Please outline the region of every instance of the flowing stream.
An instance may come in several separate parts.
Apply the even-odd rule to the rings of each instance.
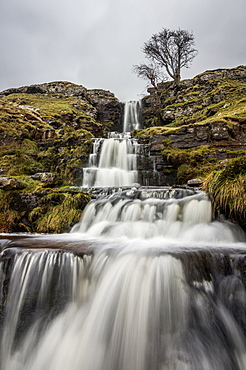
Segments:
[[[137,182],[137,164],[136,159],[139,149],[139,145],[137,141],[131,137],[130,132],[131,130],[140,128],[140,113],[139,115],[140,106],[139,102],[132,101],[125,103],[124,114],[123,133],[110,132],[108,139],[99,138],[94,140],[93,151],[89,158],[89,166],[83,170],[83,187],[109,187],[130,186]]]
[[[128,186],[112,193],[102,192],[102,196],[91,201],[84,211],[80,223],[75,226],[70,234],[34,236],[13,242],[3,235],[0,265],[1,311],[1,370],[206,370],[246,370],[246,250],[245,235],[241,229],[227,221],[213,220],[211,202],[206,194],[198,189],[184,188]],[[43,248],[41,244],[47,241],[50,248]],[[118,144],[113,156],[117,156],[120,148]],[[106,155],[101,149],[99,157]],[[115,163],[110,154],[111,165]],[[113,138],[120,143],[119,138]]]

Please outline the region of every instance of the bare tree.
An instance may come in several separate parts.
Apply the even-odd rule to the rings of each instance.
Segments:
[[[158,83],[166,81],[166,77],[160,69],[158,65],[152,63],[148,65],[143,63],[141,63],[141,64],[133,66],[133,72],[137,74],[137,76],[145,80],[149,80],[151,86],[157,89],[158,85]]]
[[[143,51],[145,55],[152,63],[154,67],[153,72],[155,71],[155,68],[164,68],[169,76],[173,79],[175,84],[178,85],[180,81],[181,77],[181,70],[183,67],[188,68],[196,55],[197,55],[197,51],[194,47],[194,38],[193,34],[185,30],[181,30],[179,29],[175,31],[163,28],[162,32],[152,35],[149,41],[144,44]],[[140,64],[137,69],[135,68],[136,73],[141,77],[141,73],[145,73],[142,66],[146,66]]]
[[[165,81],[167,79],[166,77],[158,65],[153,63],[147,64],[141,63],[141,64],[133,66],[133,72],[137,74],[137,76],[145,80],[148,80],[149,82],[146,87],[152,86],[153,90],[153,106],[156,112],[156,114],[160,124],[162,123],[161,112],[161,95],[162,93],[160,89],[158,89],[158,84]]]

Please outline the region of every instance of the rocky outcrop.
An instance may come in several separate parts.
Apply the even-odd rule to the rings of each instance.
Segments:
[[[119,125],[122,105],[113,93],[100,89],[87,90],[84,86],[60,81],[54,82],[9,89],[0,93],[0,120],[1,124],[0,131],[0,163],[4,176],[13,175],[35,175],[35,173],[54,173],[56,177],[55,182],[50,180],[41,181],[43,186],[50,186],[66,184],[81,186],[82,176],[82,168],[86,166],[91,147],[93,137],[106,137],[107,133]]]
[[[245,96],[246,66],[241,66],[231,69],[222,69],[204,72],[191,79],[181,81],[179,87],[174,86],[172,82],[163,83],[158,85],[159,107],[157,109],[156,96],[156,91],[152,88],[148,89],[149,94],[143,100],[143,114],[146,127],[161,125],[167,125],[172,123],[176,126],[193,122],[197,122],[213,116],[223,107],[225,109],[229,107],[226,101],[229,97],[229,101],[234,96]],[[220,105],[221,102],[225,104]]]
[[[159,84],[158,91],[159,105],[157,105],[156,92],[153,88],[148,90],[149,94],[143,100],[144,129],[133,133],[145,147],[145,159],[141,159],[139,167],[144,174],[142,178],[147,179],[149,185],[174,184],[184,184],[193,178],[203,178],[211,171],[221,168],[228,159],[242,157],[246,148],[246,65],[231,69],[223,69],[205,72],[192,79],[181,81],[178,89],[170,82]],[[153,170],[153,176],[148,176],[147,166]]]
[[[121,118],[121,112],[122,110],[121,105],[115,97],[114,94],[108,91],[98,89],[87,90],[87,96],[91,103],[96,109],[98,113],[97,117],[99,121],[104,122],[113,121],[115,126],[119,125]]]
[[[187,185],[190,187],[201,187],[203,183],[202,180],[198,178],[199,179],[194,179],[188,180]]]
[[[235,80],[239,81],[246,82],[246,66],[241,65],[235,68],[227,69],[219,69],[206,71],[196,76],[193,80],[196,80],[193,82],[200,82],[209,81],[217,79],[226,79]],[[187,80],[190,81],[192,80]]]
[[[151,136],[148,141],[149,145],[149,149],[151,153],[162,151],[166,146],[166,142],[169,141],[174,148],[189,149],[204,145],[210,145],[216,148],[222,148],[228,150],[246,150],[246,123],[244,124],[237,123],[227,124],[223,122],[219,123],[200,125],[191,125],[178,128],[170,132]]]
[[[82,99],[87,97],[87,90],[84,86],[71,83],[69,82],[57,81],[55,82],[46,83],[40,84],[33,84],[33,85],[7,89],[1,92],[0,93],[0,98],[13,94],[18,94],[22,93],[31,94],[39,94],[46,95],[50,94],[53,95],[57,95],[61,94],[63,96],[74,96]]]
[[[74,97],[79,99],[80,105],[74,108],[81,109],[81,103],[84,103],[82,107],[85,114],[101,122],[112,122],[117,125],[120,119],[121,105],[120,103],[113,93],[100,89],[86,89],[83,85],[78,85],[68,82],[57,81],[48,83],[38,84],[16,88],[11,88],[0,92],[0,98],[15,94],[39,94],[48,96],[49,95],[54,95],[61,99],[65,97]],[[28,107],[37,111],[38,111],[38,108],[34,107]]]

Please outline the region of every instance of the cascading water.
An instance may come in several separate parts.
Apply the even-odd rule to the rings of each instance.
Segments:
[[[83,187],[93,187],[130,186],[137,182],[136,158],[139,146],[136,140],[129,137],[129,135],[119,134],[115,134],[111,133],[111,137],[107,139],[95,139],[93,153],[90,157],[90,167],[84,169]]]
[[[141,101],[130,101],[125,103],[124,110],[124,115],[123,132],[129,132],[135,129],[140,129],[141,127],[140,121],[142,120],[140,119],[141,113]]]
[[[2,329],[1,360],[3,370],[23,369],[32,370],[78,370],[82,368],[86,370],[147,370],[152,369],[165,370],[244,370],[246,366],[246,293],[245,284],[246,250],[244,233],[235,226],[229,223],[212,220],[210,202],[206,194],[190,189],[174,189],[170,188],[154,189],[139,188],[120,192],[91,202],[85,211],[82,219],[70,235],[64,235],[64,244],[70,242],[78,253],[87,242],[94,256],[77,257],[68,252],[42,251],[23,251],[11,258],[12,248],[6,248],[2,253],[0,285],[4,287],[4,321]]]
[[[207,195],[199,190],[163,187],[159,188],[132,187],[91,201],[85,210],[80,223],[74,227],[70,234],[16,238],[3,235],[0,265],[1,308],[0,312],[1,370],[203,370],[246,370],[246,251],[245,234],[237,226],[225,221],[221,222],[212,218],[211,203]],[[108,161],[115,161],[110,154]],[[117,149],[112,155],[117,156]]]
[[[130,186],[137,182],[137,172],[136,159],[139,149],[139,145],[137,140],[131,138],[129,131],[140,128],[139,114],[140,106],[139,102],[132,101],[125,103],[123,133],[119,133],[111,132],[108,139],[95,139],[93,147],[93,152],[89,158],[89,167],[83,169],[83,187],[109,187]]]

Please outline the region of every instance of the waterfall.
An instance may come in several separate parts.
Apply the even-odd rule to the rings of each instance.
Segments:
[[[110,132],[108,139],[95,139],[93,147],[93,152],[89,157],[89,166],[83,169],[83,187],[109,187],[130,186],[137,182],[138,178],[137,171],[137,155],[140,147],[136,139],[131,138],[129,131],[140,128],[140,124],[139,120],[141,103],[135,101],[125,102],[124,113],[124,118],[123,133]]]
[[[141,103],[140,101],[128,101],[130,102],[126,102],[124,108],[124,117],[123,132],[129,132],[135,129],[140,129],[141,125],[140,121]]]
[[[69,235],[51,237],[47,236],[22,241],[27,247],[33,239],[33,248],[16,253],[10,242],[3,250],[0,261],[0,284],[3,288],[1,323],[1,370],[80,370],[147,370],[151,369],[164,370],[246,370],[246,286],[245,282],[246,254],[245,234],[236,226],[228,222],[220,222],[212,218],[210,200],[206,194],[197,190],[165,187],[156,189],[139,187],[117,192],[92,201],[87,207],[80,222]],[[53,244],[56,239],[78,252],[85,249],[86,242],[93,251],[93,255],[79,257],[68,251],[35,250],[35,243],[40,242],[40,238]]]
[[[90,161],[90,167],[85,172],[86,186],[120,186],[110,193],[102,189],[95,189],[101,196],[91,201],[84,211],[80,221],[69,234],[53,235],[0,235],[0,370],[199,370],[246,370],[246,243],[245,234],[238,226],[228,221],[220,221],[213,218],[211,202],[207,194],[197,189],[187,188],[127,186],[137,181],[135,170],[138,144],[126,133],[111,133],[107,139],[96,139]],[[134,120],[129,117],[129,125]]]
[[[60,253],[44,251],[33,253],[29,251],[25,251],[20,255],[16,254],[13,259],[10,283],[8,287],[8,298],[5,304],[5,320],[2,327],[0,369],[24,369],[25,365],[20,357],[18,352],[12,357],[12,352],[22,344],[29,329],[33,339],[28,344],[28,348],[24,348],[30,357],[40,336],[50,322],[62,312],[68,303],[74,300],[78,295],[78,283],[84,280],[84,272],[91,257],[87,257],[83,260],[70,253]]]

